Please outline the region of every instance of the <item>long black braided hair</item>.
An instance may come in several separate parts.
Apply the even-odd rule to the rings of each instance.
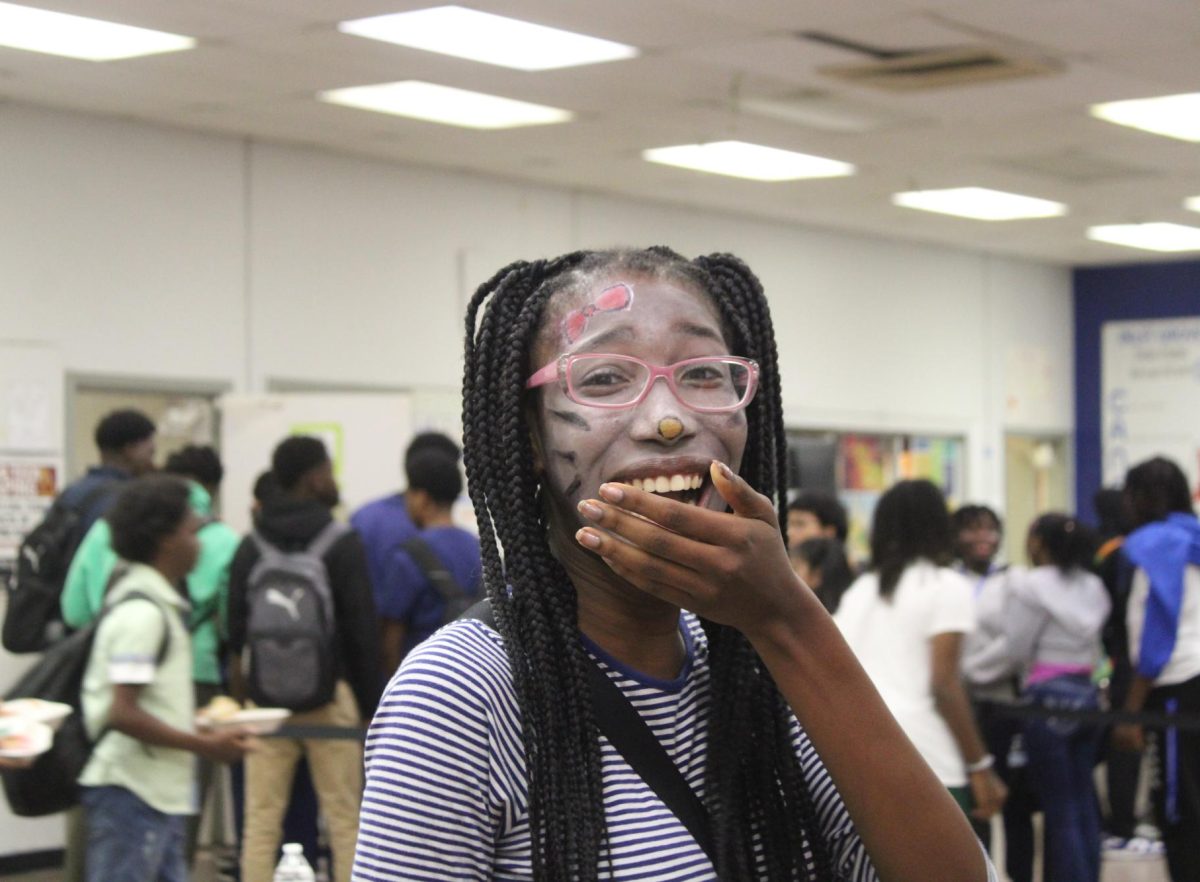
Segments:
[[[786,524],[786,451],[776,347],[770,315],[760,282],[742,261],[726,253],[688,259],[658,247],[639,251],[579,251],[551,260],[511,263],[478,288],[468,308],[464,387],[464,461],[481,537],[485,584],[510,661],[522,719],[528,778],[534,879],[595,881],[606,849],[599,742],[585,673],[591,662],[579,638],[576,597],[567,572],[551,552],[528,421],[530,411],[525,382],[547,304],[556,293],[579,290],[615,273],[668,280],[708,295],[719,310],[733,353],[755,359],[760,365],[760,389],[747,411],[748,437],[740,475],[777,503],[781,525]],[[833,861],[818,824],[814,802],[793,746],[791,712],[749,642],[734,629],[703,620],[710,648],[711,691],[705,794],[717,848],[718,871],[723,881],[832,879]]]

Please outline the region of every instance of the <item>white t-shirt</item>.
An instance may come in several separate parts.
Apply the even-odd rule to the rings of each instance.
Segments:
[[[878,575],[870,572],[860,577],[844,595],[834,619],[897,721],[942,783],[950,788],[967,784],[964,763],[950,730],[936,708],[932,691],[932,661],[931,638],[942,633],[971,633],[975,619],[973,588],[969,581],[955,571],[921,560],[907,567],[890,599],[880,597]]]
[[[1200,675],[1200,568],[1189,565],[1184,570],[1183,596],[1174,649],[1167,663],[1154,682],[1159,686],[1179,684]],[[1139,656],[1147,602],[1149,594],[1149,580],[1145,571],[1139,568],[1134,575],[1126,615],[1131,659],[1136,667]]]

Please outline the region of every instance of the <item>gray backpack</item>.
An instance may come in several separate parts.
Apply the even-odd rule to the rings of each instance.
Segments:
[[[260,706],[303,711],[319,707],[332,701],[336,684],[335,667],[337,632],[333,598],[323,557],[351,528],[332,520],[302,551],[282,552],[256,532],[251,535],[261,555],[249,574],[247,592],[248,614],[244,662],[250,698]]]

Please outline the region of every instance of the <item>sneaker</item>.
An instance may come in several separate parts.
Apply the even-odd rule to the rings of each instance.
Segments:
[[[1140,836],[1135,836],[1128,839],[1120,837],[1107,837],[1102,844],[1103,860],[1122,861],[1132,861],[1155,860],[1161,859],[1165,854],[1165,849],[1162,842]]]

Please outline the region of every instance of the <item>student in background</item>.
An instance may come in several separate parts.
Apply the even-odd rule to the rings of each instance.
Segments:
[[[844,595],[835,620],[894,716],[936,775],[970,816],[984,820],[1001,809],[1007,790],[993,769],[994,757],[988,753],[977,728],[962,680],[960,658],[964,637],[973,630],[975,618],[971,584],[949,567],[952,554],[951,522],[941,490],[927,480],[901,481],[883,494],[875,510],[871,535],[871,567]]]
[[[989,754],[993,755],[995,771],[1009,790],[1002,810],[1006,870],[1012,882],[1032,882],[1035,847],[1033,817],[1039,809],[1025,763],[1021,720],[1004,712],[1006,706],[1017,702],[1020,692],[1019,676],[1010,658],[1005,637],[1005,614],[1011,569],[996,562],[1003,536],[1003,521],[989,505],[964,504],[952,516],[956,558],[955,567],[972,584],[975,601],[976,627],[964,640],[962,669],[979,728]],[[991,821],[973,818],[973,825],[982,842],[992,848]]]
[[[848,563],[843,544],[834,538],[818,537],[807,539],[791,547],[789,554],[796,573],[817,595],[825,607],[831,614],[836,612],[842,596],[853,582],[856,576]]]
[[[1111,606],[1102,582],[1089,569],[1097,545],[1090,529],[1070,515],[1051,513],[1040,516],[1029,529],[1027,548],[1033,569],[1013,573],[1005,615],[1005,639],[1014,666],[1026,672],[1023,694],[1035,707],[1093,711],[1099,708],[1099,691],[1092,678],[1100,655],[1100,632]],[[1101,734],[1096,724],[1051,717],[1035,717],[1025,721],[1024,738],[1030,769],[1045,818],[1045,847],[1050,879],[1077,882],[1098,882],[1100,871],[1100,818],[1093,777]]]
[[[279,443],[272,456],[272,469],[281,493],[265,500],[255,523],[256,535],[244,539],[235,556],[230,572],[229,641],[233,659],[255,677],[253,654],[243,656],[250,627],[251,577],[262,554],[260,541],[283,553],[303,552],[325,534],[335,538],[320,557],[333,603],[332,694],[323,705],[302,709],[290,719],[296,725],[359,727],[373,712],[379,696],[378,625],[364,550],[358,535],[350,528],[329,532],[340,495],[329,454],[320,439],[295,435]],[[320,808],[329,826],[336,882],[349,882],[362,786],[362,745],[355,739],[299,739],[278,737],[269,739],[245,761],[245,818],[242,860],[242,882],[269,882],[277,861],[284,815],[289,801],[288,786],[300,757],[307,757]],[[288,677],[288,671],[275,671],[273,676]],[[286,607],[289,597],[277,598]]]
[[[382,628],[382,655],[386,679],[394,673],[405,655],[447,621],[447,599],[434,583],[419,558],[427,551],[433,555],[432,560],[454,583],[447,588],[457,591],[461,602],[449,618],[453,617],[479,595],[481,574],[479,537],[453,524],[452,507],[462,491],[463,482],[457,459],[440,450],[431,448],[419,451],[407,459],[407,489],[404,495],[409,517],[418,530],[416,537],[400,545],[389,559],[383,582],[376,586],[376,600]],[[413,549],[413,541],[423,543],[425,549]]]
[[[847,539],[849,526],[846,510],[834,495],[817,490],[801,489],[788,505],[787,530],[789,546],[793,548],[807,539],[816,538],[835,539],[844,546]]]
[[[413,522],[408,511],[405,492],[396,492],[364,504],[351,516],[350,523],[359,534],[367,554],[372,582],[377,587],[383,582],[391,557],[399,546],[416,535],[419,529]],[[404,466],[406,475],[412,472],[412,458],[425,451],[437,451],[453,459],[456,464],[461,461],[461,449],[450,437],[438,431],[425,431],[414,436],[405,451]]]
[[[1136,528],[1127,538],[1123,549],[1136,568],[1127,613],[1130,654],[1135,673],[1125,699],[1124,710],[1196,715],[1200,710],[1200,524],[1195,516],[1186,478],[1176,463],[1160,457],[1136,465],[1127,474],[1124,493]],[[1159,761],[1153,764],[1156,779],[1153,792],[1172,882],[1200,882],[1200,730],[1168,728],[1155,733]],[[1124,749],[1141,750],[1145,744],[1141,725],[1121,724],[1114,728],[1113,742]]]
[[[230,730],[201,734],[194,733],[193,657],[185,619],[189,608],[181,587],[200,555],[197,533],[201,522],[189,504],[190,488],[174,477],[158,476],[139,479],[124,490],[107,516],[116,552],[132,565],[111,591],[106,603],[114,607],[99,626],[81,691],[87,730],[99,741],[80,778],[88,839],[86,865],[88,882],[182,882],[188,878],[184,848],[186,818],[196,811],[194,754],[219,763],[236,760],[250,747],[246,735]]]

